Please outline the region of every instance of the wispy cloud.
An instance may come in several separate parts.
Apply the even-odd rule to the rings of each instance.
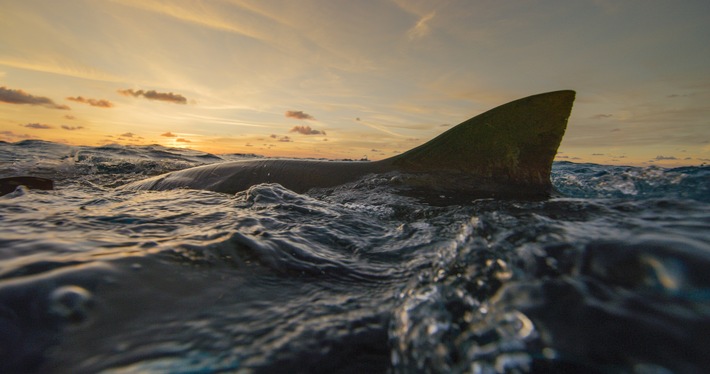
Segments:
[[[317,130],[313,129],[309,126],[295,126],[289,131],[299,133],[305,135],[326,135],[325,131]]]
[[[658,161],[669,160],[678,160],[678,158],[674,156],[669,156],[657,155],[654,160]]]
[[[280,142],[292,142],[292,139],[288,136],[280,136],[275,134],[271,134],[270,137],[270,138],[275,139]]]
[[[166,118],[170,119],[179,120],[183,120],[187,118],[192,119],[197,119],[204,123],[205,122],[209,122],[228,125],[244,127],[257,127],[262,128],[267,127],[271,128],[279,125],[280,124],[259,124],[249,123],[242,121],[235,120],[228,118],[216,117],[214,116],[198,115],[190,113],[180,113],[176,115],[165,115]]]
[[[187,143],[191,143],[191,141],[187,139],[183,138],[178,138],[174,141],[178,142]]]
[[[33,136],[28,134],[17,134],[11,131],[0,131],[0,138],[10,141],[33,138]]]
[[[64,110],[69,110],[70,108],[65,105],[59,105],[49,98],[40,96],[35,96],[25,92],[25,91],[18,89],[12,89],[2,86],[0,89],[0,102],[3,102],[11,104],[22,104],[43,106],[48,108]]]
[[[239,22],[234,22],[214,8],[204,5],[194,6],[182,5],[172,2],[167,3],[151,2],[139,0],[117,0],[122,4],[168,16],[183,21],[219,30],[231,32],[253,38],[259,40],[263,40],[264,36],[262,32],[257,32],[255,28]],[[250,16],[256,16],[252,12]]]
[[[37,123],[29,123],[27,124],[21,124],[20,126],[22,127],[34,129],[52,129],[55,127],[50,125]]]
[[[85,128],[82,126],[75,126],[61,125],[61,128],[65,130],[72,131],[79,130]]]
[[[166,137],[171,137],[169,138],[176,137],[178,136],[174,134],[173,133],[168,131],[168,132],[161,134],[161,136]]]
[[[286,111],[284,115],[288,118],[292,118],[300,120],[315,120],[315,119],[312,115],[305,113],[302,111]]]
[[[122,134],[118,135],[117,140],[122,140],[134,143],[144,140],[144,137],[143,137],[131,132],[127,132]]]
[[[112,82],[120,82],[124,80],[123,78],[111,75],[93,68],[79,64],[75,61],[65,61],[50,63],[40,62],[30,58],[26,59],[5,56],[0,58],[0,65],[3,65],[15,68],[55,74],[71,77],[76,77],[84,79]]]
[[[687,94],[670,94],[666,96],[669,98],[683,98],[692,97],[696,95],[695,93],[691,93]]]
[[[110,108],[113,107],[113,103],[107,100],[101,99],[97,99],[85,98],[81,96],[76,96],[78,97],[67,97],[67,100],[87,104],[96,107],[106,108]]]
[[[436,14],[437,13],[433,11],[421,17],[418,21],[416,25],[407,32],[407,34],[410,39],[414,39],[421,38],[428,35],[431,31],[431,28],[429,24]]]
[[[592,116],[591,115],[590,119],[596,119],[594,120],[610,118],[614,115],[610,114],[597,114]]]
[[[383,126],[371,123],[367,121],[359,120],[361,121],[357,121],[358,123],[368,127],[385,133],[396,137],[401,138],[405,137],[405,136],[394,132],[388,129]]]
[[[118,90],[117,92],[122,95],[126,96],[139,97],[143,97],[150,100],[163,101],[170,102],[178,104],[186,104],[187,100],[184,96],[170,92],[165,93],[152,90],[144,91],[146,90],[140,90],[127,89],[123,90]]]

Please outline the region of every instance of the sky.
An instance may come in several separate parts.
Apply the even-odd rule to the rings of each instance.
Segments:
[[[211,0],[0,0],[0,140],[11,142],[33,139],[92,146],[112,143],[132,145],[158,144],[217,153],[252,153],[266,156],[383,159],[423,143],[454,125],[503,103],[533,94],[564,89],[576,90],[577,98],[556,160],[609,164],[674,166],[710,164],[710,0],[567,0],[563,1],[457,0],[418,1],[398,0]]]

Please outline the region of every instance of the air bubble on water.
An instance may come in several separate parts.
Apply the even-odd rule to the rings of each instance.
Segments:
[[[534,331],[534,325],[532,321],[524,314],[518,311],[512,311],[514,312],[507,313],[504,317],[505,321],[510,323],[512,328],[514,329],[518,338],[523,340],[529,337]]]
[[[506,281],[511,279],[513,276],[513,272],[509,268],[506,262],[501,259],[496,259],[496,263],[498,266],[499,270],[495,272],[495,276],[498,280],[502,281]]]
[[[543,348],[542,353],[543,357],[550,360],[555,359],[558,357],[557,353],[553,348],[547,347],[545,348]]]
[[[531,359],[530,355],[526,353],[522,352],[518,352],[514,353],[508,353],[499,355],[496,359],[495,364],[495,371],[498,373],[510,372],[517,369],[519,370],[528,371],[530,367]]]
[[[77,324],[84,322],[88,319],[90,310],[93,304],[93,297],[91,293],[85,289],[81,287],[73,285],[68,285],[57,288],[49,296],[50,305],[49,308],[50,313],[58,316],[70,323]]]
[[[681,261],[674,259],[661,259],[655,256],[649,255],[644,255],[640,258],[646,266],[649,274],[646,281],[652,285],[656,284],[670,293],[678,293],[684,285],[684,281],[683,276],[685,272],[685,266]]]

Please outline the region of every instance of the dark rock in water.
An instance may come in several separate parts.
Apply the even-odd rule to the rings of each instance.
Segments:
[[[0,178],[0,196],[2,196],[14,192],[17,187],[21,185],[31,189],[48,190],[54,190],[54,182],[49,179],[36,177],[24,176],[18,177]]]

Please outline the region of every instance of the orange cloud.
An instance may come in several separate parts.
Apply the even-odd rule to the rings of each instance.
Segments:
[[[168,131],[168,132],[161,134],[161,136],[166,137],[176,137],[178,136],[174,134]]]
[[[72,126],[62,125],[61,128],[65,130],[71,131],[83,129],[85,127],[81,126]]]
[[[104,108],[109,108],[113,107],[113,105],[110,101],[101,99],[97,100],[98,99],[83,98],[82,96],[78,96],[76,97],[67,97],[67,100],[88,104],[92,106]]]
[[[292,142],[292,139],[288,136],[284,136],[282,137],[275,134],[271,134],[269,138],[276,139],[280,142]]]
[[[32,135],[26,134],[17,134],[11,131],[0,131],[0,138],[10,140],[10,141],[23,139],[27,139],[34,138]]]
[[[678,158],[674,156],[668,156],[658,155],[654,160],[658,161],[669,160],[678,160]]]
[[[316,119],[312,116],[302,111],[286,111],[284,115],[288,118],[292,118],[302,120],[314,120]]]
[[[296,132],[305,135],[326,135],[325,131],[317,130],[313,129],[309,126],[295,126],[289,131],[292,132]]]
[[[67,105],[59,105],[49,98],[45,97],[35,96],[18,89],[10,89],[3,86],[0,89],[0,102],[3,102],[13,104],[22,104],[43,106],[48,108],[64,110],[71,110]]]
[[[141,96],[145,98],[150,100],[163,101],[170,102],[178,104],[186,104],[187,100],[184,96],[170,92],[166,93],[163,93],[152,90],[147,91],[141,90],[125,89],[127,90],[118,90],[117,92],[122,95],[127,96],[139,97]]]
[[[19,125],[22,127],[36,129],[50,129],[54,128],[53,126],[45,124],[35,123],[27,123],[29,124]]]

